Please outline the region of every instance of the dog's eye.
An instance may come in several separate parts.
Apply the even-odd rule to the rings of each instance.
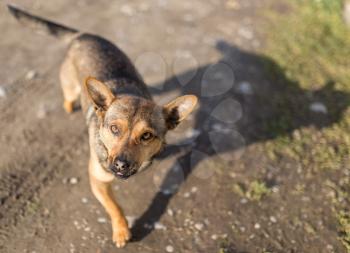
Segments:
[[[111,132],[116,135],[119,134],[119,130],[117,126],[116,125],[112,125],[110,128]]]
[[[143,141],[148,141],[152,139],[153,139],[154,135],[150,132],[146,132],[142,134],[141,139]]]

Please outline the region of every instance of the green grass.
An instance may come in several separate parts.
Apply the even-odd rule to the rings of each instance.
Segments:
[[[346,212],[342,211],[338,214],[338,219],[340,230],[340,238],[347,251],[350,252],[350,212]]]
[[[282,15],[270,9],[266,11],[267,20],[269,20],[265,35],[267,45],[262,52],[265,57],[264,63],[267,76],[275,83],[279,85],[278,90],[269,99],[270,107],[275,108],[274,117],[264,125],[265,132],[271,133],[272,139],[266,143],[266,152],[270,158],[277,161],[286,157],[300,163],[303,168],[316,174],[321,171],[333,171],[341,169],[350,153],[350,85],[350,27],[346,27],[342,17],[343,0],[286,0],[288,11]],[[344,210],[344,204],[340,204],[338,198],[345,198],[345,203],[350,203],[349,195],[345,191],[334,185],[338,197],[334,199],[333,206],[339,223],[340,239],[350,253],[350,213]],[[327,106],[328,112],[326,116],[329,120],[325,126],[319,128],[312,124],[307,124],[310,116],[309,104],[314,100],[322,102]]]
[[[288,15],[281,15],[269,12],[267,15],[272,22],[267,30],[267,46],[263,53],[266,55],[265,65],[267,74],[274,81],[280,84],[282,91],[272,94],[271,107],[276,109],[275,113],[279,117],[274,117],[265,124],[266,131],[276,137],[272,143],[267,143],[267,151],[271,158],[275,159],[281,156],[288,156],[301,162],[303,166],[314,170],[325,169],[337,169],[340,163],[348,153],[350,146],[350,114],[347,108],[350,103],[350,30],[342,20],[342,2],[338,0],[295,0],[290,2]],[[302,122],[307,122],[310,114],[309,105],[311,101],[314,96],[328,107],[329,126],[320,131],[310,128],[306,123],[304,128]],[[293,129],[299,129],[292,133]]]
[[[253,201],[260,201],[264,196],[268,195],[271,191],[266,185],[265,183],[257,180],[254,180],[247,185],[235,184],[234,183],[233,188],[232,190],[239,195]]]

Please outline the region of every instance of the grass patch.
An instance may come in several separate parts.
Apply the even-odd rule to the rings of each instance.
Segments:
[[[338,219],[340,231],[339,232],[340,238],[347,251],[350,252],[350,212],[345,212],[343,211],[338,214]]]
[[[266,74],[274,83],[278,83],[276,91],[269,99],[270,107],[275,108],[275,115],[280,115],[267,121],[264,127],[266,132],[271,132],[274,138],[266,144],[266,152],[271,159],[276,160],[283,157],[287,157],[296,161],[306,170],[310,170],[316,173],[320,170],[336,170],[341,168],[340,164],[346,164],[350,148],[350,83],[350,28],[346,26],[342,16],[343,0],[293,0],[295,1],[283,1],[288,4],[289,13],[281,15],[268,9],[266,17],[270,21],[266,32],[267,45],[263,53],[268,60],[264,60]],[[350,253],[350,213],[340,204],[341,200],[349,201],[347,191],[333,183],[327,185],[335,190],[335,195],[333,203],[339,224],[340,239]],[[321,115],[323,121],[319,124],[312,118],[314,114],[310,110],[309,106],[314,101],[322,103],[326,106],[328,113]]]
[[[266,34],[267,40],[267,46],[263,52],[268,60],[263,60],[267,74],[273,81],[278,83],[282,91],[278,91],[269,98],[271,108],[276,108],[275,117],[265,123],[264,130],[274,136],[274,141],[267,143],[267,152],[272,159],[276,159],[280,156],[288,156],[301,162],[304,167],[316,170],[321,169],[337,169],[341,161],[348,155],[350,147],[350,115],[348,107],[350,103],[350,29],[345,24],[342,18],[342,0],[297,0],[288,2],[290,10],[289,14],[282,16],[268,11],[267,15],[271,22]],[[325,120],[320,124],[311,121],[309,105],[313,101],[320,101],[327,106],[328,114],[324,116]],[[314,125],[314,129],[310,128]]]
[[[233,191],[239,195],[253,201],[260,201],[263,197],[267,195],[271,192],[270,190],[265,183],[257,180],[254,180],[246,186],[244,185],[238,184],[234,184],[233,187]]]

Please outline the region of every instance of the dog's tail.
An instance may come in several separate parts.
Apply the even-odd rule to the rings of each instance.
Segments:
[[[68,41],[72,40],[79,32],[78,30],[59,24],[50,21],[33,15],[18,8],[12,5],[7,5],[10,12],[20,23],[31,28],[40,33],[50,34],[55,37]]]

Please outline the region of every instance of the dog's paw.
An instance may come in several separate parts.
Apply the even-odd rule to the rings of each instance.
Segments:
[[[63,106],[65,110],[68,114],[72,113],[74,110],[74,106],[73,102],[68,101],[64,101]]]
[[[131,234],[128,228],[127,222],[125,221],[117,223],[114,225],[113,226],[113,241],[118,248],[121,248],[125,246],[127,242],[131,237]]]

